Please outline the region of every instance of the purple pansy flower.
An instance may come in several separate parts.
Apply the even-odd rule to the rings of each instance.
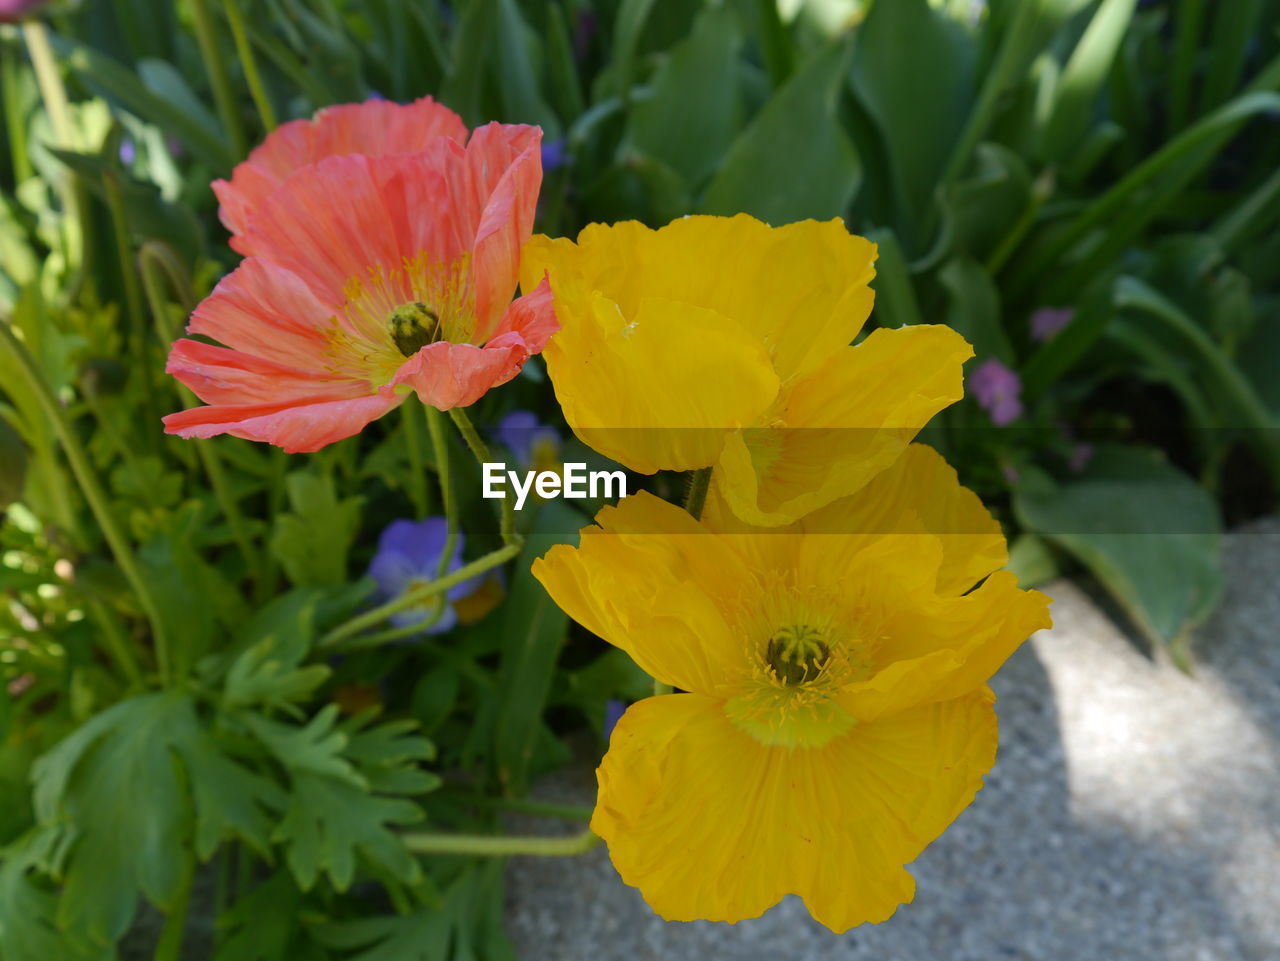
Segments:
[[[541,149],[541,160],[544,173],[548,173],[566,166],[572,159],[567,149],[567,144],[565,138],[558,138],[553,140],[543,142]]]
[[[505,415],[494,432],[496,440],[511,452],[519,465],[525,469],[556,470],[560,468],[561,437],[556,429],[541,422],[532,411],[517,410]]]
[[[1032,338],[1036,341],[1042,343],[1053,337],[1068,325],[1075,315],[1075,310],[1069,307],[1065,308],[1043,307],[1033,313],[1030,320],[1030,329]]]
[[[390,524],[380,535],[378,550],[370,564],[368,575],[378,584],[378,595],[383,602],[399,597],[412,588],[440,577],[440,561],[446,545],[448,528],[444,517],[430,517],[422,521],[398,520]],[[404,627],[429,621],[436,615],[436,608],[431,599],[423,604],[394,614],[389,618],[395,626]],[[447,603],[437,618],[423,628],[425,633],[441,633],[453,627],[458,619],[452,603]],[[445,593],[446,600],[452,602],[469,595],[480,585],[484,575],[479,575],[454,586]],[[444,573],[458,571],[463,565],[464,537],[460,531]]]
[[[996,358],[990,358],[981,364],[974,372],[970,379],[970,385],[979,405],[986,410],[995,426],[1005,426],[1020,417],[1024,409],[1020,397],[1022,383],[1017,374]]]

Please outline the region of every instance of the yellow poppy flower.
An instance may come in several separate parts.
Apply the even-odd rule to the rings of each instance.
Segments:
[[[916,445],[857,494],[782,532],[714,531],[716,503],[702,522],[643,492],[602,511],[577,548],[558,546],[534,564],[534,573],[571,617],[624,651],[655,678],[686,692],[641,700],[622,716],[598,773],[599,795],[591,826],[608,844],[615,868],[666,920],[739,920],[759,915],[789,892],[800,895],[815,918],[835,931],[885,919],[914,895],[914,881],[904,868],[970,803],[996,756],[996,720],[986,680],[1030,633],[1050,625],[1045,595],[1019,589],[1004,565],[1006,554],[999,526],[936,453]]]
[[[775,228],[746,215],[686,217],[655,231],[636,222],[587,226],[576,240],[535,237],[523,248],[522,285],[531,291],[548,275],[561,328],[543,352],[565,419],[585,443],[639,473],[716,466],[722,491],[735,513],[754,525],[779,526],[850,493],[893,462],[931,416],[963,395],[961,365],[973,353],[964,339],[944,325],[875,330],[851,347],[872,309],[875,245],[848,232],[841,221],[808,221]]]

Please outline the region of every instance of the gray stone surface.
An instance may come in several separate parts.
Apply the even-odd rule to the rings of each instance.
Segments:
[[[733,925],[664,923],[615,874],[602,848],[575,860],[515,859],[510,864],[508,929],[522,961],[826,961],[832,959],[895,961],[1034,959],[1041,961],[1278,961],[1280,949],[1280,519],[1271,519],[1226,538],[1227,594],[1219,613],[1197,633],[1195,675],[1188,676],[1121,633],[1077,586],[1061,581],[1049,586],[1056,626],[1024,647],[994,679],[1001,721],[1000,757],[976,802],[911,868],[919,883],[916,899],[887,922],[835,936],[809,919],[800,902],[790,898],[761,918]],[[590,803],[595,797],[589,760],[538,787],[540,799]]]

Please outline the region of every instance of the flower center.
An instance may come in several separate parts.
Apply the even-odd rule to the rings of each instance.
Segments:
[[[770,637],[766,649],[765,658],[770,670],[781,684],[790,686],[799,685],[817,678],[829,661],[831,652],[819,630],[806,624],[800,624],[781,628]]]
[[[393,341],[403,356],[410,357],[417,353],[422,347],[439,339],[441,326],[438,314],[421,302],[410,302],[396,307],[390,314],[387,321],[387,327]]]

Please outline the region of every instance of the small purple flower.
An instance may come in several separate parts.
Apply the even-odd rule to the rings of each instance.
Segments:
[[[521,468],[553,471],[559,470],[562,440],[555,428],[541,423],[533,412],[517,409],[505,416],[495,431],[496,440],[510,451]]]
[[[137,157],[137,150],[136,145],[132,138],[124,137],[120,142],[118,154],[121,163],[127,167],[133,165]]]
[[[1085,442],[1077,442],[1072,447],[1067,459],[1068,468],[1076,473],[1082,472],[1093,458],[1096,449],[1092,444]]]
[[[440,561],[447,542],[447,520],[441,517],[430,517],[422,521],[398,520],[390,524],[380,535],[378,550],[370,565],[368,574],[377,583],[379,599],[386,601],[399,597],[416,587],[437,579],[440,575]],[[394,614],[389,618],[395,626],[404,627],[430,621],[437,613],[433,598],[423,604]],[[423,629],[428,634],[447,631],[457,623],[458,617],[451,603],[447,602],[437,618]],[[476,590],[484,576],[480,575],[454,586],[446,592],[446,600],[452,602],[464,597]],[[444,573],[451,573],[463,567],[463,537],[460,531]]]
[[[566,166],[573,160],[567,149],[567,143],[564,137],[542,143],[541,149],[541,160],[544,173],[548,173]]]
[[[1034,340],[1042,343],[1047,341],[1057,334],[1069,324],[1075,315],[1075,309],[1069,307],[1063,308],[1045,307],[1037,310],[1032,314],[1030,321],[1031,335]]]
[[[986,410],[995,426],[1005,426],[1020,417],[1024,409],[1020,397],[1022,383],[1017,374],[997,359],[991,358],[982,363],[971,376],[970,385],[979,405]]]
[[[1000,466],[1000,472],[1006,483],[1012,486],[1016,486],[1020,480],[1020,472],[1013,466],[1006,462],[1002,462]]]
[[[31,17],[47,4],[48,0],[0,0],[0,23],[15,23]]]
[[[626,710],[626,704],[619,700],[610,698],[605,703],[603,724],[605,742],[609,740],[615,727],[622,717]]]

